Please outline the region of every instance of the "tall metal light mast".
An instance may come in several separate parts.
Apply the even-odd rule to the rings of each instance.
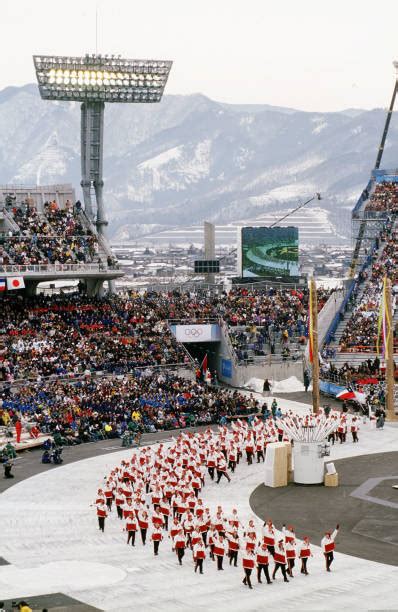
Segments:
[[[82,57],[60,56],[33,56],[41,98],[48,100],[81,102],[81,182],[86,213],[95,222],[99,233],[104,235],[104,228],[107,224],[103,198],[103,143],[105,103],[155,103],[161,100],[172,64],[171,61],[124,59],[120,57],[93,54]],[[95,220],[90,187],[94,188],[97,212]]]
[[[381,141],[379,147],[375,165],[375,169],[379,169],[381,162],[384,150],[386,140],[392,115],[394,109],[395,101],[398,90],[398,63],[396,60],[393,64],[396,71],[396,77],[394,86],[393,93],[390,105],[387,115]]]

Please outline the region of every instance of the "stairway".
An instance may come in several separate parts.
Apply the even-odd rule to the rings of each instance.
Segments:
[[[106,239],[98,233],[94,224],[91,220],[82,209],[79,214],[79,219],[85,229],[90,232],[97,237],[98,248],[97,249],[97,254],[94,259],[100,259],[102,263],[105,267],[108,267],[108,256],[115,260],[115,257]]]

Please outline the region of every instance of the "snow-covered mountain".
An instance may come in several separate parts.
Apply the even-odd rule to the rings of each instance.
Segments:
[[[105,150],[105,192],[113,236],[133,237],[154,227],[190,225],[206,219],[221,223],[255,219],[265,213],[292,207],[319,190],[323,201],[314,203],[325,211],[334,233],[348,237],[350,230],[350,210],[365,184],[373,165],[385,117],[385,110],[364,111],[353,109],[337,113],[312,113],[261,105],[231,105],[211,100],[200,94],[188,96],[166,96],[159,105],[108,105],[106,109]],[[19,88],[8,88],[0,92],[0,183],[35,184],[39,183],[72,182],[78,188],[80,180],[79,104],[41,101],[35,84]],[[384,167],[395,166],[398,159],[398,126],[394,116],[385,152]]]

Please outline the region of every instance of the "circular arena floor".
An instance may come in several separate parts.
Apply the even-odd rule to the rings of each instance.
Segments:
[[[364,542],[373,541],[362,533],[366,528],[361,521],[375,521],[380,512],[391,512],[377,505],[354,520],[358,507],[369,502],[352,497],[350,493],[384,466],[388,465],[389,457],[396,462],[391,474],[397,473],[398,429],[387,425],[384,431],[362,429],[359,443],[333,447],[331,459],[339,463],[344,485],[336,489],[300,488],[299,502],[292,498],[294,486],[267,492],[267,500],[257,501],[263,477],[263,465],[240,465],[231,482],[206,483],[202,497],[213,510],[219,502],[227,513],[236,506],[243,523],[254,517],[253,507],[261,518],[255,517],[260,528],[264,516],[271,516],[278,528],[284,521],[295,524],[298,538],[313,530],[315,545],[323,531],[334,526],[337,517],[342,526],[332,573],[325,573],[322,553],[314,546],[314,558],[310,559],[309,576],[297,576],[286,585],[279,579],[270,586],[255,584],[252,592],[242,586],[242,569],[226,567],[224,572],[218,572],[209,558],[205,560],[204,576],[196,575],[188,552],[180,569],[167,536],[161,544],[159,557],[154,558],[152,546],[127,547],[120,523],[114,514],[108,519],[105,534],[98,532],[95,510],[90,505],[105,474],[133,451],[121,451],[89,458],[38,474],[15,484],[0,495],[0,518],[1,530],[0,553],[10,564],[0,566],[0,592],[3,599],[27,597],[47,593],[61,593],[102,610],[129,611],[139,606],[140,610],[203,610],[254,611],[262,609],[325,610],[338,607],[344,610],[397,609],[396,586],[398,582],[398,568],[391,564],[391,557],[380,559],[383,563],[358,558],[352,544],[354,536],[362,538]],[[376,495],[385,501],[394,503],[394,496],[380,482],[368,493],[360,490],[360,495]],[[374,541],[398,549],[394,542],[386,542],[384,530]],[[385,463],[379,463],[380,453],[386,452]],[[398,509],[391,508],[392,515],[397,519]]]

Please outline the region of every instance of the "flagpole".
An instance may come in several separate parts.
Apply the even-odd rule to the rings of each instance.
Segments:
[[[394,387],[395,383],[394,376],[394,354],[393,337],[392,304],[391,280],[386,278],[385,297],[386,336],[385,341],[386,352],[385,350],[386,368],[386,421],[397,421],[398,417],[395,413],[394,402]]]
[[[319,358],[318,335],[318,314],[317,291],[314,277],[312,277],[310,281],[310,314],[311,320],[312,342],[312,397],[313,413],[317,415],[320,405],[319,382]]]

